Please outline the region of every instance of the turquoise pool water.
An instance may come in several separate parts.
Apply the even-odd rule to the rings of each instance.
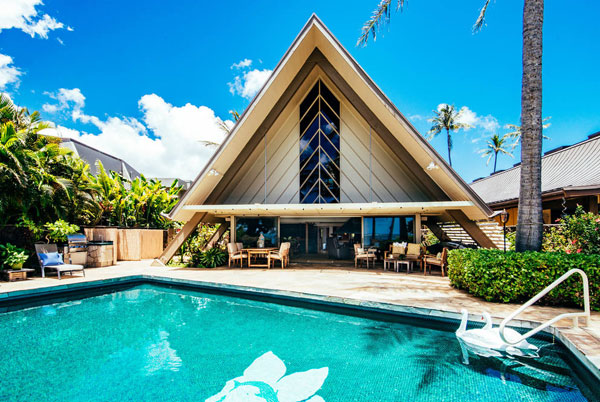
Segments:
[[[307,401],[568,401],[597,400],[598,388],[586,386],[566,362],[563,349],[548,342],[533,340],[542,349],[539,360],[470,357],[468,365],[464,364],[460,348],[453,332],[239,298],[150,285],[141,285],[134,288],[68,302],[51,304],[0,314],[0,401],[192,401]]]

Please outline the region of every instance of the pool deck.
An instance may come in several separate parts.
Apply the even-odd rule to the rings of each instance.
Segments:
[[[296,266],[286,269],[192,269],[151,266],[151,260],[136,262],[121,262],[112,267],[87,269],[85,279],[79,275],[63,277],[60,281],[54,276],[45,278],[35,277],[26,281],[0,283],[0,298],[38,291],[51,291],[50,287],[71,288],[87,282],[142,276],[178,283],[200,283],[236,290],[248,290],[280,296],[304,298],[319,302],[338,303],[441,318],[460,319],[460,312],[464,307],[473,315],[469,319],[482,320],[480,313],[488,310],[497,324],[517,308],[515,304],[490,303],[451,287],[447,278],[419,273],[410,274],[338,267]],[[549,330],[557,337],[600,379],[600,313],[593,312],[589,323],[581,323],[579,328],[572,328],[572,320],[563,320]],[[528,328],[564,312],[577,310],[562,308],[532,306],[510,325]]]

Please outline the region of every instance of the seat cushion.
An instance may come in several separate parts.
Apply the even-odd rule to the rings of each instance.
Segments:
[[[85,268],[81,265],[71,264],[62,264],[58,265],[51,265],[43,266],[46,268],[53,269],[57,271],[63,272],[67,271],[83,271],[84,269]]]
[[[51,252],[47,253],[39,253],[38,255],[43,267],[50,266],[54,266],[63,265],[64,263],[61,255],[57,252]]]
[[[409,243],[407,247],[407,255],[413,255],[411,256],[420,255],[421,251],[421,248],[419,244],[413,243]]]

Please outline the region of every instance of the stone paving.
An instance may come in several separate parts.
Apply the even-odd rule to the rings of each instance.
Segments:
[[[192,269],[151,266],[152,261],[135,262],[119,262],[118,266],[86,269],[86,277],[68,276],[59,281],[56,277],[35,278],[25,281],[0,283],[0,297],[7,297],[11,292],[91,281],[139,275],[144,275],[181,280],[199,281],[241,287],[250,287],[305,297],[323,297],[351,304],[362,304],[373,303],[380,307],[401,311],[458,319],[461,309],[465,308],[474,316],[470,319],[481,319],[480,312],[489,311],[497,323],[516,309],[517,305],[486,302],[451,287],[447,278],[433,275],[424,276],[420,273],[399,273],[349,268],[330,268],[314,266],[292,266],[287,269]],[[590,323],[581,322],[580,328],[572,328],[572,320],[564,320],[550,330],[600,378],[600,313],[593,312]],[[528,327],[547,320],[561,313],[576,309],[533,306],[521,315],[514,325]]]

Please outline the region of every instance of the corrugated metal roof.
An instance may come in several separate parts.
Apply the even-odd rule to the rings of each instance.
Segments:
[[[571,187],[592,186],[600,186],[600,136],[593,136],[589,139],[560,150],[547,152],[542,158],[542,193]],[[521,165],[512,168],[473,182],[471,186],[487,204],[517,199],[519,196],[519,188]]]

